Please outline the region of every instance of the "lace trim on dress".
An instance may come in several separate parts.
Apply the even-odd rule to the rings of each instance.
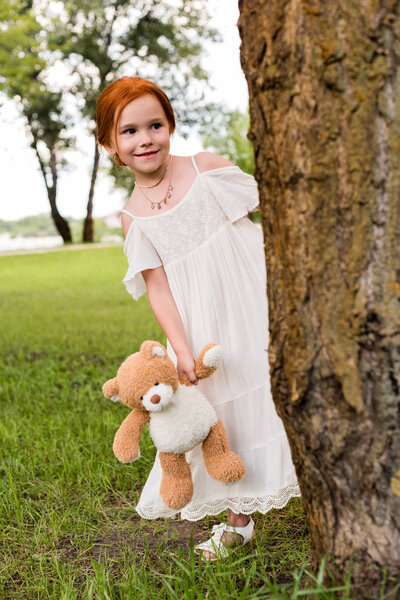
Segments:
[[[181,514],[182,519],[190,521],[197,521],[203,519],[206,515],[214,516],[228,509],[230,509],[237,514],[251,514],[254,512],[259,512],[265,514],[272,509],[280,509],[284,507],[292,497],[301,497],[300,489],[297,483],[294,483],[282,489],[275,495],[271,495],[264,497],[239,497],[225,498],[212,502],[197,505],[188,509],[182,509]],[[152,507],[138,506],[135,509],[141,517],[146,519],[171,518],[179,514],[165,506],[165,509],[153,509]]]
[[[211,196],[202,196],[202,181],[198,178],[196,188],[192,187],[195,192],[188,192],[185,198],[185,204],[181,202],[171,209],[158,216],[163,218],[150,218],[137,221],[139,229],[143,232],[153,245],[165,266],[182,257],[186,257],[188,253],[197,248],[209,239],[227,220],[222,210]]]

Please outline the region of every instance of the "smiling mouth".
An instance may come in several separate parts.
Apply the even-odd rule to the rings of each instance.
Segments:
[[[152,151],[140,154],[136,154],[134,155],[138,157],[145,156],[150,156],[155,154],[159,151],[158,150],[156,151]]]

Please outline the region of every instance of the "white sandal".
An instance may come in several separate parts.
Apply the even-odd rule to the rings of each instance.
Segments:
[[[203,560],[213,562],[218,559],[225,558],[229,555],[229,549],[222,541],[222,536],[225,531],[238,534],[243,537],[242,545],[246,545],[254,539],[254,522],[250,516],[249,523],[243,527],[235,527],[224,523],[213,526],[212,531],[213,535],[210,539],[195,546],[194,550],[195,554],[201,554]],[[204,558],[204,551],[215,554],[215,558]]]

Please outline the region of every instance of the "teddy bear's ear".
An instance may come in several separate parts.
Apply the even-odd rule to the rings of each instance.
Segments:
[[[140,353],[148,360],[150,360],[154,357],[166,357],[167,353],[166,349],[160,343],[153,341],[147,341],[143,342],[140,349]]]
[[[117,378],[112,378],[105,383],[102,388],[103,393],[105,397],[112,400],[113,401],[120,401],[118,394],[119,389],[118,388]]]
[[[162,349],[160,346],[153,346],[152,351],[152,356],[158,356],[162,357],[166,355],[166,352],[163,347]]]

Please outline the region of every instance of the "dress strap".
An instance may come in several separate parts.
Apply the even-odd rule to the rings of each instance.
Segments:
[[[198,176],[200,173],[200,171],[199,170],[196,162],[194,156],[191,156],[191,160],[193,164],[195,170]]]
[[[133,219],[135,219],[135,215],[132,214],[132,213],[125,209],[123,209],[122,208],[121,213],[124,213],[128,215]]]

